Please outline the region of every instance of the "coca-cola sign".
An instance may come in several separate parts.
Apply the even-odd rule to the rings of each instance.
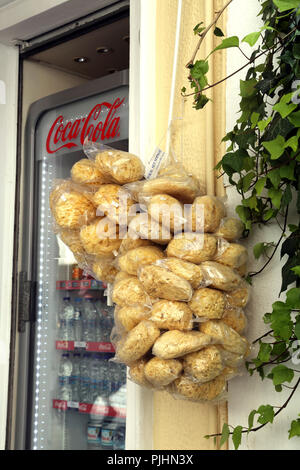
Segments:
[[[59,115],[52,124],[46,140],[46,149],[49,154],[54,154],[60,150],[65,148],[72,149],[84,144],[86,136],[91,141],[95,142],[100,140],[102,141],[112,139],[120,135],[120,118],[117,114],[125,99],[118,98],[112,103],[104,101],[94,106],[86,117],[81,118],[74,121],[70,120],[65,120],[63,115]],[[101,116],[106,115],[105,120]]]

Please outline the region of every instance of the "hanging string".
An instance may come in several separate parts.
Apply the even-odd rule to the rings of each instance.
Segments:
[[[179,45],[181,29],[182,5],[182,0],[178,0],[177,13],[176,33],[175,40],[174,53],[173,66],[171,86],[170,99],[169,111],[168,124],[167,136],[166,145],[166,152],[169,153],[170,151],[171,133],[171,129],[174,107],[175,93],[176,83],[177,67],[179,51]]]

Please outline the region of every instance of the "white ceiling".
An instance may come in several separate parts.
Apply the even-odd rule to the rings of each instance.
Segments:
[[[89,79],[99,78],[109,74],[111,70],[120,71],[129,68],[129,42],[123,39],[129,36],[129,17],[125,17],[109,24],[102,26],[95,30],[78,37],[62,43],[38,53],[34,54],[30,59]],[[109,48],[113,51],[107,55],[97,53],[97,48],[104,46]],[[74,61],[74,57],[87,57],[89,62],[83,63],[78,63]]]
[[[18,0],[0,0],[0,8],[12,3],[14,3]]]

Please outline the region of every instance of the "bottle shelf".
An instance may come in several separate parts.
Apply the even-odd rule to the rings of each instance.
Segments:
[[[117,406],[113,406],[98,404],[84,403],[54,399],[52,401],[52,408],[64,411],[71,410],[76,410],[80,413],[87,414],[99,415],[99,416],[115,418],[120,419],[126,419],[126,407]]]
[[[73,351],[76,349],[82,349],[83,351],[92,352],[115,353],[115,350],[113,344],[109,342],[92,342],[72,341],[68,341],[56,340],[55,346],[57,350],[68,351]]]
[[[98,281],[94,279],[87,279],[83,280],[66,280],[56,281],[56,290],[105,290],[107,287],[107,285],[100,281]]]

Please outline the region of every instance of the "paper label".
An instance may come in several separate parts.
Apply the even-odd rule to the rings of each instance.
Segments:
[[[167,154],[157,147],[153,155],[147,163],[146,165],[145,174],[145,178],[148,179],[152,179],[157,177],[163,161],[167,159]]]

